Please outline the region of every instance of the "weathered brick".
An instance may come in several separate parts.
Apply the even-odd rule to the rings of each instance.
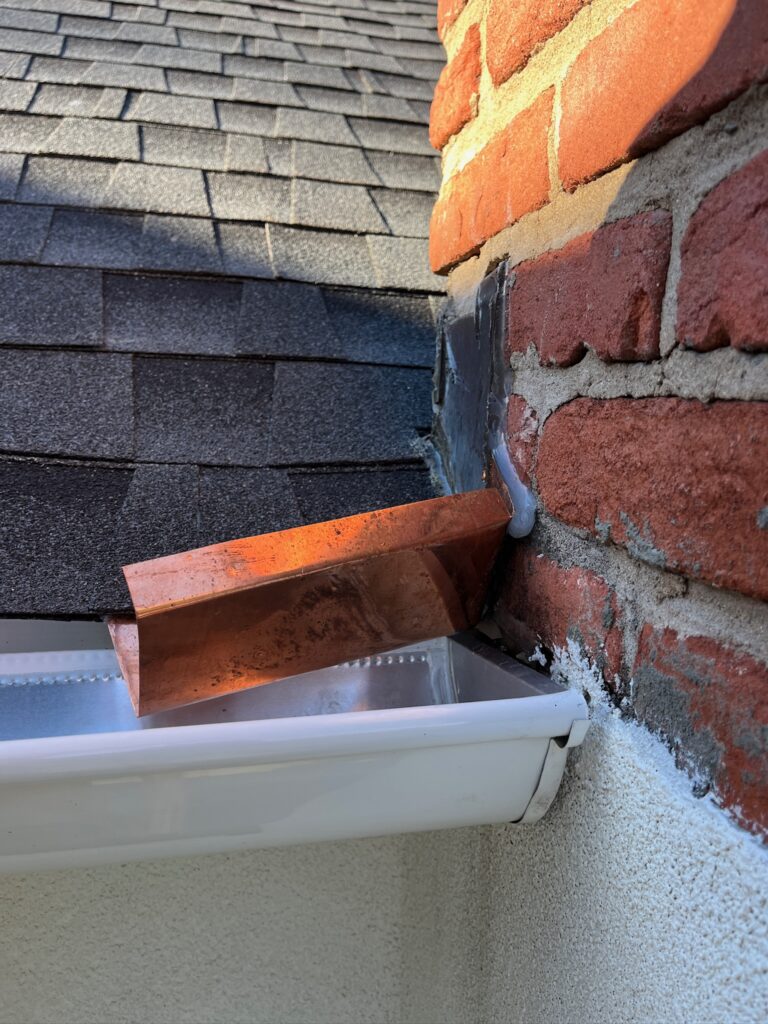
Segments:
[[[768,72],[768,25],[763,0],[641,0],[618,17],[607,29],[584,49],[571,68],[563,85],[559,153],[560,177],[569,189],[627,160],[655,148],[710,115]]]
[[[476,251],[488,239],[526,214],[543,206],[549,197],[548,133],[552,110],[553,91],[549,89],[495,137],[461,170],[444,187],[433,211],[430,233],[430,260],[434,272],[445,272],[455,263]]]
[[[729,177],[709,193],[692,218],[682,242],[682,273],[678,291],[677,337],[681,344],[704,352],[728,345],[749,351],[768,351],[768,292],[765,261],[768,248],[768,151]]]
[[[486,19],[486,62],[493,81],[497,85],[502,83],[523,67],[538,48],[567,25],[587,0],[519,0],[511,5],[508,0],[491,0]]]
[[[467,0],[438,0],[437,19],[438,35],[443,38],[447,30],[457,19],[467,4]]]
[[[553,413],[545,424],[539,447],[536,478],[543,507],[565,522],[625,547],[633,556],[656,566],[764,599],[768,597],[768,459],[765,452],[768,433],[768,403],[719,401],[708,405],[693,400],[653,399],[574,400]]]
[[[568,367],[579,361],[590,347],[605,361],[651,360],[658,357],[661,310],[670,253],[672,219],[669,213],[658,211],[623,219],[574,240],[561,249],[515,267],[515,283],[511,290],[508,309],[508,350],[523,352],[534,344],[541,363]]]
[[[768,666],[704,636],[679,636],[673,629],[658,629],[646,624],[642,631],[633,672],[636,716],[652,729],[663,735],[676,754],[679,765],[693,774],[702,790],[709,786],[720,803],[730,809],[741,825],[764,834],[768,829]]]
[[[608,682],[621,672],[622,648],[621,616],[615,593],[605,580],[591,571],[578,567],[567,568],[529,547],[517,545],[505,570],[504,581],[495,613],[502,630],[517,653],[532,654],[540,644],[550,652],[555,648],[565,648],[569,640],[575,642],[586,657],[598,667]]]
[[[529,485],[533,474],[538,447],[538,418],[522,396],[513,395],[508,398],[506,430],[507,447],[513,463],[523,483]]]
[[[481,44],[479,26],[475,24],[468,29],[457,53],[442,71],[436,87],[430,113],[430,140],[435,149],[442,149],[451,137],[476,115],[476,104],[481,72],[480,51]]]

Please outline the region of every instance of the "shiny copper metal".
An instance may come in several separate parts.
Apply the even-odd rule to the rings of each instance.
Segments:
[[[479,490],[220,544],[124,567],[137,621],[114,619],[110,624],[111,636],[138,716],[222,695],[467,628],[478,620],[492,567],[511,515],[496,490]]]

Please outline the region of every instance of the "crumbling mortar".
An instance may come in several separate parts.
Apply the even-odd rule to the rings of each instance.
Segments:
[[[673,214],[673,243],[662,315],[661,340],[665,354],[675,345],[676,292],[680,273],[679,245],[689,222],[701,201],[715,186],[762,151],[768,134],[768,85],[752,87],[718,113],[653,151],[569,192],[561,191],[548,206],[527,215],[486,242],[477,255],[459,264],[449,275],[448,292],[455,301],[476,288],[490,262],[507,258],[512,266],[563,246],[576,237],[611,222],[648,210],[669,209]]]
[[[677,348],[666,358],[648,363],[606,363],[590,350],[580,362],[571,367],[561,368],[540,365],[537,352],[532,346],[526,353],[513,353],[509,361],[513,376],[512,393],[522,396],[543,423],[557,408],[579,397],[598,399],[664,397],[675,397],[710,402],[714,400],[768,401],[768,354],[751,354],[731,348],[723,348],[703,353]]]
[[[603,544],[586,531],[569,527],[541,508],[529,543],[534,549],[555,560],[566,568],[577,567],[592,571],[605,580],[615,593],[621,613],[624,642],[624,662],[631,668],[636,658],[639,630],[646,622],[658,628],[672,628],[681,636],[702,635],[768,663],[768,631],[765,627],[765,604],[732,591],[722,590],[637,560],[624,549],[612,543]]]

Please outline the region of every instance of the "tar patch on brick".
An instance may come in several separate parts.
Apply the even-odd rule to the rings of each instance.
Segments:
[[[678,763],[694,777],[699,793],[711,787],[720,803],[731,810],[741,824],[758,832],[768,828],[768,666],[704,636],[680,636],[671,629],[658,629],[646,624],[642,631],[633,673],[635,684],[635,712],[641,721],[663,736],[674,752]]]

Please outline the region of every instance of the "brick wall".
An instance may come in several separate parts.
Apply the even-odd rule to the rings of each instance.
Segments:
[[[768,828],[768,385],[768,103],[768,21],[763,0],[451,0],[440,4],[439,29],[448,57],[432,106],[432,141],[443,153],[443,183],[430,225],[432,269],[450,277],[446,324],[467,316],[482,278],[505,260],[505,319],[499,343],[509,370],[507,440],[512,460],[538,496],[539,516],[532,537],[509,548],[495,613],[508,642],[521,654],[573,647],[599,671],[616,705],[664,738],[694,781],[694,793],[711,793],[743,826],[763,835]]]

